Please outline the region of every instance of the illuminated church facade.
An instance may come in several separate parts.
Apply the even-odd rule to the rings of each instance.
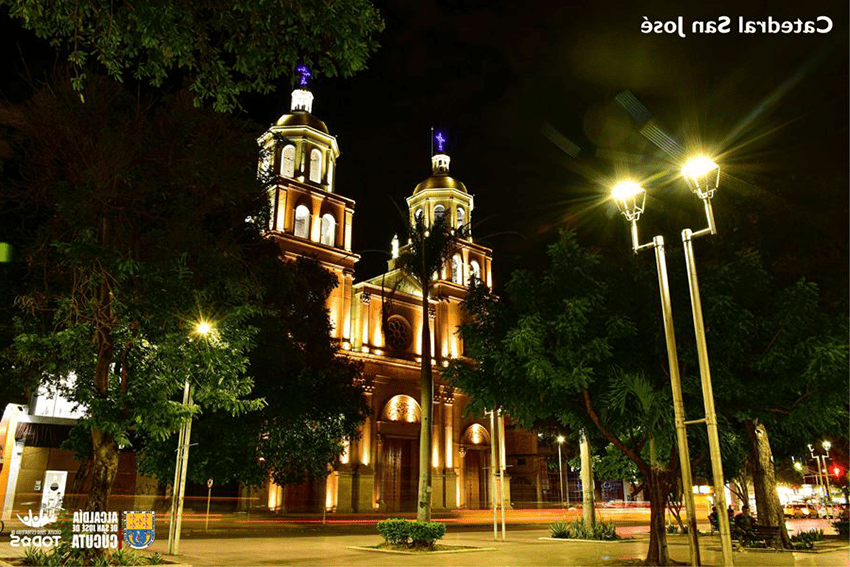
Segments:
[[[270,509],[292,512],[326,509],[338,512],[402,512],[415,510],[419,462],[421,327],[421,292],[393,265],[400,246],[395,237],[387,273],[359,282],[354,282],[354,264],[359,260],[352,243],[355,202],[337,191],[334,174],[341,151],[326,125],[312,114],[313,94],[304,87],[293,90],[291,109],[259,138],[261,177],[268,180],[271,215],[266,236],[277,243],[285,260],[312,255],[339,280],[327,303],[332,325],[332,336],[340,345],[341,354],[363,363],[362,380],[371,414],[362,425],[360,438],[350,444],[324,482],[284,487],[269,485],[264,495]],[[489,417],[464,414],[470,398],[442,381],[438,370],[465,352],[457,330],[462,321],[461,301],[465,298],[468,282],[474,277],[492,287],[492,250],[475,242],[469,231],[433,283],[428,313],[434,366],[433,441],[431,452],[433,509],[485,508],[491,505],[490,458],[491,435]],[[449,175],[450,161],[438,139],[438,153],[432,156],[432,175],[417,185],[407,200],[411,225],[420,215],[427,227],[441,216],[454,227],[470,226],[475,201],[463,183]],[[516,499],[539,502],[547,478],[543,456],[538,456],[536,434],[510,426],[506,433],[507,460],[506,505]]]

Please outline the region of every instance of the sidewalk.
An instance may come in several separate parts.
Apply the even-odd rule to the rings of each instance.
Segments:
[[[642,536],[633,541],[621,543],[601,542],[554,542],[537,539],[549,535],[546,529],[508,530],[506,542],[494,542],[492,531],[454,531],[450,530],[442,541],[447,544],[476,546],[493,549],[481,552],[419,556],[378,553],[349,549],[348,546],[380,544],[382,540],[377,534],[276,537],[212,539],[185,538],[181,541],[182,561],[196,566],[219,565],[286,565],[319,566],[327,565],[352,567],[361,566],[414,566],[419,565],[460,566],[475,565],[524,567],[553,566],[594,566],[637,565],[645,556],[648,546],[648,537]],[[760,552],[750,551],[735,553],[735,564],[740,567],[780,567],[787,566],[844,567],[850,565],[850,551],[846,548],[825,553]],[[703,537],[701,543],[703,565],[722,565],[722,558],[716,538]],[[668,540],[671,558],[684,564],[688,560],[687,540],[681,536],[672,536]],[[165,552],[165,542],[160,537],[150,549],[161,553]]]

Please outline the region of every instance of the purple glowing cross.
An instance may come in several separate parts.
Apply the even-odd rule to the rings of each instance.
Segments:
[[[438,131],[436,135],[435,134],[435,139],[437,143],[437,147],[439,152],[443,152],[444,151],[444,147],[446,140],[442,133]]]
[[[306,64],[299,64],[295,70],[299,75],[300,73],[299,85],[303,86],[307,85],[309,80],[313,76],[309,68]]]

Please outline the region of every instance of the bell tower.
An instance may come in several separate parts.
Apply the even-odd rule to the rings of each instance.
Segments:
[[[466,230],[466,237],[458,243],[458,250],[438,276],[440,281],[465,288],[472,276],[492,287],[492,278],[490,274],[491,251],[473,242],[471,224],[474,199],[464,184],[449,174],[451,159],[446,150],[447,140],[443,132],[436,131],[433,140],[436,151],[431,158],[431,176],[418,184],[407,200],[409,211],[409,221],[413,226],[420,217],[427,227],[440,218],[455,230]]]
[[[307,65],[300,65],[295,69],[299,75],[298,84],[292,92],[289,113],[284,114],[258,140],[260,151],[258,176],[266,186],[270,204],[270,215],[266,236],[278,244],[285,259],[292,260],[302,256],[315,256],[323,266],[337,276],[339,283],[328,299],[333,338],[345,342],[350,340],[351,288],[355,264],[360,257],[352,252],[352,224],[355,201],[336,193],[334,174],[340,151],[335,137],[331,135],[325,123],[312,114],[314,96],[309,87],[311,73]]]

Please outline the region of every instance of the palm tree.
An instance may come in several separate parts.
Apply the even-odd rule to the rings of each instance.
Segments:
[[[430,287],[437,278],[441,268],[448,262],[455,250],[456,244],[466,234],[464,229],[453,229],[443,216],[437,217],[431,226],[427,226],[421,216],[415,218],[414,225],[408,227],[409,243],[401,249],[395,265],[404,274],[409,277],[422,292],[421,365],[421,418],[419,472],[417,507],[417,521],[431,521],[431,466],[433,383],[431,351],[431,338],[429,324],[429,309]]]

